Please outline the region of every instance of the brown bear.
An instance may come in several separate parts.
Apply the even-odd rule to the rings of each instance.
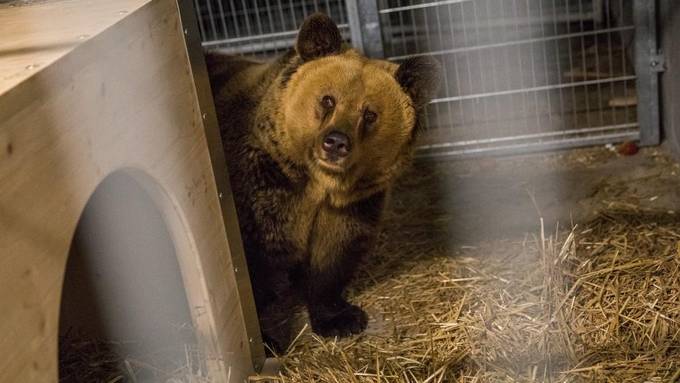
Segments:
[[[361,332],[367,325],[367,313],[343,299],[343,291],[362,257],[370,250],[378,229],[387,194],[395,179],[411,160],[414,141],[421,129],[419,118],[424,107],[437,90],[439,68],[436,61],[428,57],[413,57],[399,65],[385,61],[369,59],[344,46],[339,30],[330,18],[318,13],[308,17],[301,26],[294,49],[274,61],[264,63],[208,51],[206,59],[256,304],[264,339],[276,350],[284,350],[291,338],[291,322],[296,307],[305,304],[313,331],[323,336],[345,336]]]

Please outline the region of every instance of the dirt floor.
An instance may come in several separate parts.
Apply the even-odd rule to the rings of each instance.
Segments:
[[[289,382],[496,382],[674,382],[680,378],[680,215],[680,166],[661,149],[646,149],[633,156],[622,156],[605,147],[511,158],[495,158],[419,163],[398,183],[376,252],[366,262],[352,288],[350,299],[368,310],[371,319],[366,333],[344,340],[319,339],[305,329],[281,361],[283,370],[271,380]]]

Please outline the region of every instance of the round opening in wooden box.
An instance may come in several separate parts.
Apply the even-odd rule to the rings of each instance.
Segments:
[[[78,224],[71,246],[64,279],[59,324],[59,378],[61,382],[128,381],[176,379],[181,382],[189,375],[201,376],[204,368],[201,364],[193,329],[190,311],[172,238],[162,214],[152,199],[134,178],[122,172],[117,172],[106,178],[90,198]]]

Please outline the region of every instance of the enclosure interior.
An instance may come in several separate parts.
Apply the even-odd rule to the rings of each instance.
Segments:
[[[478,154],[514,154],[532,151],[599,144],[640,138],[640,130],[636,115],[636,77],[633,69],[635,58],[633,37],[635,29],[632,0],[546,0],[364,1],[263,1],[253,2],[198,0],[196,4],[204,48],[265,58],[287,51],[294,43],[296,29],[307,15],[319,11],[331,16],[348,42],[358,45],[365,40],[378,40],[381,46],[366,53],[398,63],[412,57],[431,55],[443,65],[443,78],[439,95],[431,102],[426,118],[428,130],[420,142],[421,155],[432,157]],[[373,10],[375,17],[367,17]]]
[[[656,147],[639,149],[638,143],[654,144],[660,129],[639,116],[659,106],[656,90],[641,93],[639,83],[647,90],[664,65],[656,53],[635,45],[646,31],[641,9],[654,13],[649,1],[610,0],[274,1],[253,2],[196,0],[204,48],[265,59],[287,51],[295,42],[295,30],[306,16],[318,10],[332,16],[348,43],[380,40],[377,56],[397,63],[412,57],[431,55],[442,64],[444,75],[440,92],[427,108],[426,131],[419,141],[416,164],[397,183],[376,249],[363,266],[348,295],[367,310],[372,318],[365,336],[335,342],[302,335],[284,358],[283,381],[303,381],[316,378],[377,381],[525,381],[665,381],[680,378],[679,325],[678,254],[679,165],[666,150]],[[364,22],[375,13],[374,24]]]

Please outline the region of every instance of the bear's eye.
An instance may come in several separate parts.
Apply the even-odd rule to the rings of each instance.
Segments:
[[[365,110],[363,116],[365,123],[370,124],[371,124],[377,120],[377,114],[374,112],[367,110]]]
[[[322,107],[328,110],[334,108],[335,106],[335,100],[332,96],[326,95],[322,97],[321,102]]]

